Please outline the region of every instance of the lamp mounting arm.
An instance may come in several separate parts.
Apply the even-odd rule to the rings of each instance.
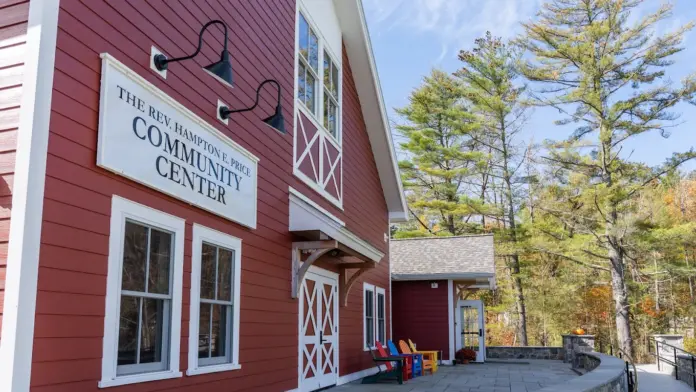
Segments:
[[[219,20],[212,20],[205,24],[202,28],[199,34],[199,40],[198,45],[196,51],[192,54],[187,56],[169,59],[166,58],[166,56],[160,54],[156,56],[154,60],[156,67],[160,70],[164,70],[167,68],[167,64],[171,62],[176,62],[186,60],[193,58],[199,54],[202,48],[203,39],[203,35],[206,30],[213,24],[219,24],[223,26],[224,32],[224,51],[228,51],[228,30],[227,26],[223,21]]]
[[[256,96],[254,104],[251,106],[246,108],[234,110],[230,110],[229,108],[225,107],[220,107],[220,116],[224,119],[229,117],[233,113],[245,112],[250,111],[254,109],[258,106],[259,102],[260,92],[264,85],[270,83],[275,85],[277,89],[277,101],[280,105],[281,93],[281,88],[278,82],[274,79],[265,79],[259,86],[256,91]]]

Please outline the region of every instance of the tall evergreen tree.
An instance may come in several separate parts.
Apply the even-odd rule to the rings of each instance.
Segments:
[[[470,192],[470,177],[476,173],[484,158],[484,154],[475,150],[474,141],[471,135],[479,126],[465,105],[462,96],[462,89],[454,78],[443,71],[433,70],[431,74],[424,78],[423,85],[412,92],[407,107],[395,110],[406,120],[406,124],[396,126],[397,132],[406,139],[399,147],[408,157],[399,164],[413,217],[433,234],[459,235],[473,230],[467,219],[473,215],[483,213],[484,206],[481,201]],[[400,233],[402,237],[410,233]],[[419,232],[412,235],[423,235]]]
[[[626,276],[626,261],[632,257],[627,235],[635,226],[629,218],[632,206],[631,202],[646,184],[696,155],[693,151],[675,155],[661,167],[650,170],[627,161],[621,147],[634,136],[653,131],[659,131],[666,136],[666,129],[678,116],[671,111],[680,101],[692,99],[696,90],[696,82],[692,76],[680,84],[671,84],[665,77],[665,69],[672,64],[672,56],[680,51],[683,34],[694,26],[689,24],[662,36],[653,36],[655,25],[669,16],[672,9],[671,5],[663,5],[655,12],[631,24],[629,16],[644,0],[550,0],[543,7],[538,20],[523,25],[525,34],[519,43],[533,56],[520,67],[524,75],[537,85],[545,86],[536,96],[537,102],[557,109],[566,116],[559,124],[578,124],[577,128],[562,146],[572,149],[552,150],[549,160],[559,167],[581,177],[576,179],[582,190],[581,195],[558,193],[569,203],[578,203],[578,208],[591,215],[589,220],[576,217],[570,210],[547,211],[571,230],[584,232],[594,243],[578,250],[583,256],[583,261],[574,253],[562,252],[563,257],[587,264],[601,265],[610,272],[618,345],[625,353],[633,353]]]
[[[520,58],[520,52],[516,47],[508,45],[488,32],[484,37],[476,40],[474,50],[460,50],[459,58],[463,65],[455,75],[461,80],[465,97],[472,105],[472,110],[476,115],[481,126],[478,132],[472,134],[477,143],[491,154],[486,175],[493,177],[501,183],[503,199],[501,217],[504,224],[499,233],[498,253],[504,257],[511,274],[518,317],[518,342],[524,346],[528,345],[527,320],[523,287],[521,278],[518,223],[516,217],[520,202],[518,181],[516,175],[524,157],[520,155],[515,137],[524,125],[527,106],[523,105],[522,96],[525,88],[519,81],[519,74],[516,68],[517,63]]]

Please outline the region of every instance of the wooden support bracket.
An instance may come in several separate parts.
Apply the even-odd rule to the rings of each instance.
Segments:
[[[312,264],[321,257],[337,248],[331,245],[337,243],[334,241],[316,241],[310,242],[293,243],[292,266],[292,282],[291,295],[293,299],[299,298],[299,291],[307,271]],[[301,258],[303,250],[316,250],[302,263]]]
[[[347,306],[348,292],[349,294],[351,288],[361,275],[362,275],[369,270],[376,267],[376,262],[370,262],[368,263],[351,263],[341,264],[339,267],[339,279],[340,301],[340,305],[343,307]],[[346,273],[347,269],[354,269],[358,268],[352,276],[348,278]]]

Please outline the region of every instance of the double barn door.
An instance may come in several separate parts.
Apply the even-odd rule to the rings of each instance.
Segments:
[[[300,351],[299,355],[300,391],[311,391],[337,384],[338,368],[338,304],[337,279],[329,274],[324,275],[310,270],[306,275],[300,291]]]

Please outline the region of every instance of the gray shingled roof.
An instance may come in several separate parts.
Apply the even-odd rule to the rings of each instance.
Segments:
[[[421,277],[425,280],[440,277],[444,279],[454,279],[472,277],[491,277],[495,275],[494,256],[494,244],[492,235],[475,235],[471,236],[416,238],[412,239],[392,240],[390,244],[390,260],[393,280],[412,280]]]

